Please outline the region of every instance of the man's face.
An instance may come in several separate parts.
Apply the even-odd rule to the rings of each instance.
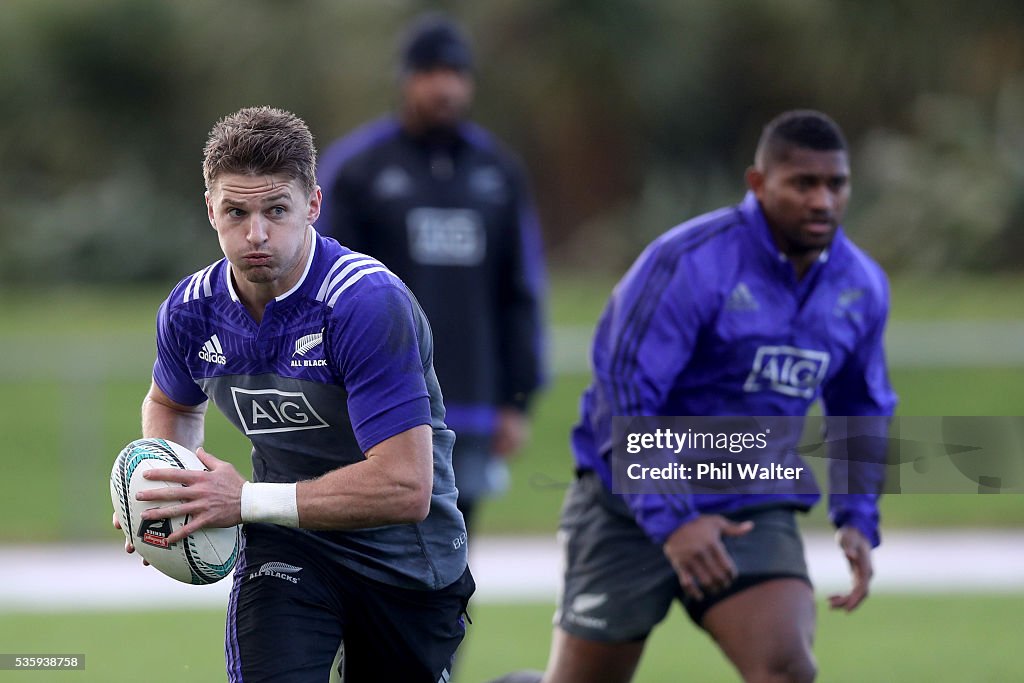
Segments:
[[[267,175],[259,176],[228,173],[217,176],[206,196],[209,218],[217,233],[221,248],[230,264],[239,290],[253,290],[253,286],[269,285],[268,290],[275,296],[287,291],[298,282],[305,265],[307,228],[319,215],[321,197],[319,187],[311,195],[305,191],[298,181],[283,175]]]
[[[768,159],[762,168],[753,168],[748,171],[747,181],[760,203],[778,247],[788,256],[798,256],[821,251],[829,246],[844,215],[850,193],[848,157],[846,151],[818,151],[792,146],[783,159]]]
[[[474,86],[472,75],[467,72],[445,67],[438,67],[432,69],[412,72],[404,76],[402,87],[404,106],[407,113],[420,130],[451,129],[458,125],[466,116],[472,101]]]

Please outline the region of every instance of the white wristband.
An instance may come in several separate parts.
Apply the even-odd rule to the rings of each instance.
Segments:
[[[299,527],[297,500],[297,485],[293,483],[260,483],[244,482],[241,494],[241,518],[243,522],[254,522],[269,523],[292,527]]]

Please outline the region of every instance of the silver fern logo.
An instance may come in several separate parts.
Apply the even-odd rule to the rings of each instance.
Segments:
[[[292,356],[304,356],[310,351],[323,343],[323,329],[319,332],[303,336],[296,340],[295,345],[295,350]]]
[[[249,579],[251,580],[261,576],[270,576],[285,580],[294,583],[298,583],[300,579],[292,575],[301,572],[302,568],[281,562],[267,562],[262,565],[259,570],[250,574]]]
[[[584,593],[576,596],[572,603],[572,611],[577,613],[590,611],[604,604],[608,600],[608,595],[604,593],[598,594],[590,594]]]

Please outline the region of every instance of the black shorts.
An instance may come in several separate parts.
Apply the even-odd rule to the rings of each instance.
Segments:
[[[246,542],[235,572],[227,611],[225,649],[228,680],[233,683],[306,683],[392,681],[434,683],[449,676],[453,656],[465,634],[464,612],[475,585],[468,568],[458,580],[441,590],[418,590],[396,587],[365,577],[295,543],[281,543],[278,534],[265,534],[246,526]]]
[[[775,507],[753,509],[725,516],[736,521],[753,520],[756,527],[750,532],[740,537],[723,537],[722,541],[737,567],[738,576],[729,588],[697,602],[683,593],[676,574],[659,545],[651,541],[638,525],[622,499],[608,491],[594,472],[586,472],[570,486],[562,512],[559,535],[564,554],[564,574],[555,623],[568,633],[583,639],[610,642],[641,641],[665,617],[672,602],[679,599],[692,620],[698,624],[713,605],[742,590],[775,578],[797,578],[810,584],[801,540],[792,507]]]

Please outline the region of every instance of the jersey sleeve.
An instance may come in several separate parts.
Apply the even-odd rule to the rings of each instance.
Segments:
[[[333,166],[320,171],[323,194],[320,215],[316,223],[317,230],[322,234],[332,237],[342,244],[356,251],[362,252],[367,250],[358,218],[358,203],[359,189],[350,174],[341,166]]]
[[[429,362],[429,354],[424,353],[423,345],[430,343],[418,334],[417,318],[418,310],[407,292],[397,284],[366,284],[354,295],[345,299],[345,309],[332,318],[331,344],[348,396],[348,408],[353,430],[360,448],[365,452],[382,441],[417,426],[432,423],[425,377],[425,364]]]
[[[195,382],[185,361],[183,349],[177,339],[176,332],[170,309],[170,304],[168,299],[159,307],[156,324],[157,357],[153,369],[153,379],[157,386],[172,400],[183,405],[198,405],[207,400],[207,396]]]
[[[600,322],[594,348],[594,380],[608,404],[609,416],[662,416],[667,397],[678,376],[689,363],[704,316],[701,295],[696,291],[697,283],[687,276],[686,269],[669,243],[648,249],[618,285]],[[663,543],[674,530],[698,516],[690,494],[685,491],[685,484],[678,482],[678,493],[621,494],[639,525],[654,542]]]
[[[513,173],[513,184],[516,196],[510,206],[508,238],[502,250],[504,275],[500,278],[500,300],[498,304],[500,357],[499,370],[502,374],[499,398],[503,404],[526,410],[531,397],[545,382],[544,354],[546,345],[544,305],[547,287],[539,220],[523,172]]]
[[[837,528],[850,524],[859,529],[874,546],[880,544],[878,501],[884,482],[888,444],[888,428],[897,400],[889,381],[883,339],[888,310],[888,290],[883,281],[882,295],[875,315],[862,342],[835,376],[822,390],[830,446],[829,461],[829,512],[831,520]]]

